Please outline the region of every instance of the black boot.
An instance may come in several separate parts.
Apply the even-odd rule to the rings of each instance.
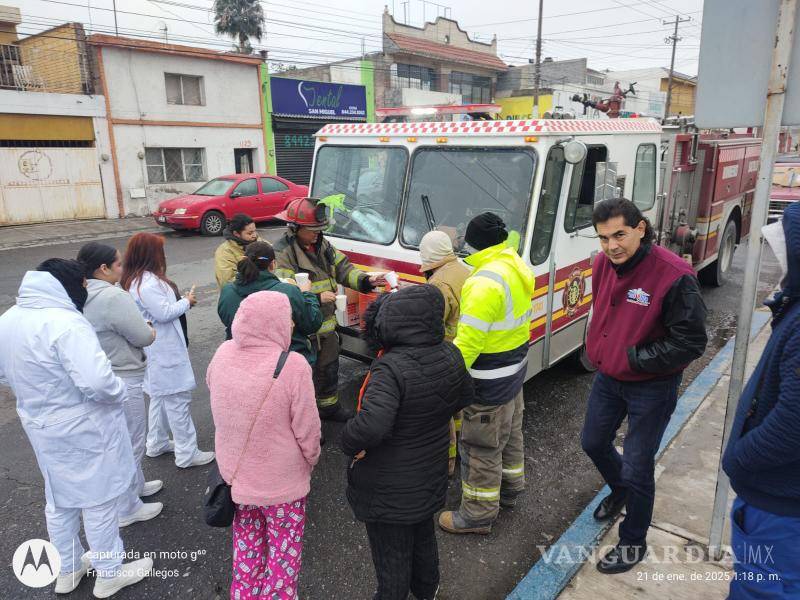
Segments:
[[[627,490],[620,492],[613,492],[604,498],[595,510],[593,515],[596,520],[603,521],[611,519],[616,517],[626,505],[627,497]]]
[[[615,574],[627,572],[644,559],[647,551],[647,544],[637,545],[630,545],[619,543],[608,552],[596,565],[598,571],[604,574]]]
[[[334,406],[325,408],[324,410],[320,410],[320,418],[323,420],[327,420],[337,422],[345,422],[354,416],[352,412],[347,409],[338,401]]]

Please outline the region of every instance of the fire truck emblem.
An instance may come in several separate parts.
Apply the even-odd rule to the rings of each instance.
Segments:
[[[585,295],[585,279],[581,269],[576,268],[570,275],[565,286],[562,302],[566,316],[573,317]]]

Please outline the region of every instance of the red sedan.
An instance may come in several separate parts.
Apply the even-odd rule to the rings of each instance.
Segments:
[[[245,213],[257,222],[271,219],[285,208],[288,203],[295,198],[308,196],[308,187],[295,184],[281,177],[264,174],[238,174],[215,178],[209,181],[193,193],[162,201],[153,216],[159,225],[178,230],[198,230],[204,235],[220,235],[233,214]]]

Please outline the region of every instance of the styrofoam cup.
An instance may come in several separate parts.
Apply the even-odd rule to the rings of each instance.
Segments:
[[[300,285],[304,285],[308,283],[309,281],[309,274],[300,272],[295,274],[294,278],[296,282]]]
[[[336,309],[343,312],[347,309],[347,295],[336,295]]]
[[[398,285],[398,277],[395,271],[392,271],[385,273],[384,278],[389,285],[390,289],[396,289]]]

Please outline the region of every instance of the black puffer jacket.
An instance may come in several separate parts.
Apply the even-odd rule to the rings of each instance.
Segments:
[[[344,428],[341,438],[341,448],[351,458],[364,449],[367,456],[348,465],[347,497],[358,520],[411,524],[425,520],[443,507],[448,483],[447,473],[450,418],[459,410],[473,402],[472,384],[459,351],[450,343],[444,341],[443,315],[445,299],[432,285],[421,285],[403,289],[380,299],[379,308],[368,318],[367,326],[386,353],[373,363],[361,410]]]

